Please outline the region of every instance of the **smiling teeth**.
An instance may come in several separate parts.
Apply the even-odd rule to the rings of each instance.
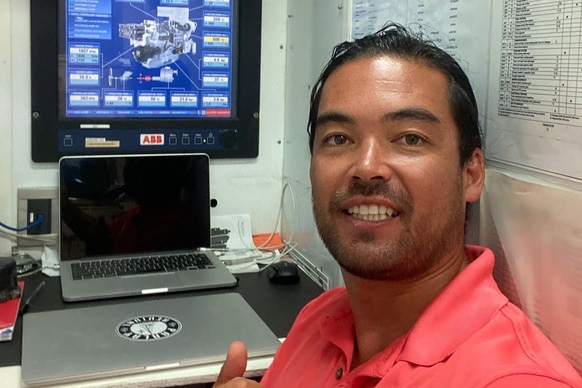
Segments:
[[[359,205],[349,208],[347,211],[349,214],[357,218],[369,221],[381,221],[398,215],[398,212],[392,209],[382,205]]]

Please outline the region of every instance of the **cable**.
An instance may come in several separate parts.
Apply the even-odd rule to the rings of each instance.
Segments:
[[[263,265],[259,268],[258,272],[262,272],[268,268],[273,264],[279,261],[281,257],[287,255],[296,248],[297,243],[290,243],[293,237],[297,215],[297,207],[296,200],[292,186],[289,182],[285,182],[282,190],[280,203],[274,228],[269,237],[257,248],[262,251],[270,251],[275,253],[271,256],[267,258],[256,259],[256,263]],[[281,235],[282,244],[279,244],[266,248],[267,244],[272,240],[280,223],[283,210],[285,195],[288,190],[290,194],[292,203],[292,219],[290,235],[289,239],[286,242]]]
[[[283,188],[282,199],[281,203],[283,203],[285,192],[288,190],[291,196],[292,208],[292,215],[290,233],[288,240],[284,240],[282,235],[281,239],[286,246],[290,245],[293,237],[296,225],[297,217],[297,204],[295,194],[292,185],[288,182],[286,182]],[[288,251],[292,251],[295,248],[296,244],[292,244],[292,248]],[[282,205],[281,207],[281,213],[282,211]]]
[[[279,214],[282,214],[283,210],[283,204],[286,192],[288,191],[291,196],[292,210],[291,226],[288,239],[284,239],[281,234],[281,239],[283,243],[280,255],[284,256],[289,254],[296,249],[297,243],[292,242],[296,225],[297,215],[297,204],[295,194],[292,185],[288,182],[286,182],[283,188],[281,200],[281,204]]]
[[[17,275],[17,278],[23,278],[37,273],[45,269],[49,269],[58,270],[60,269],[60,265],[56,264],[54,265],[44,266],[36,268],[36,269],[25,272]]]
[[[10,237],[14,239],[21,239],[38,242],[50,245],[54,245],[55,241],[51,239],[48,239],[40,237],[36,237],[33,235],[24,235],[7,232],[1,229],[0,230],[0,234]],[[0,221],[0,226],[1,226],[11,231],[18,232],[29,230],[41,224],[44,220],[44,214],[38,214],[38,220],[24,227],[18,228],[11,227],[1,222]]]
[[[292,187],[288,181],[284,185],[282,190],[280,203],[275,224],[273,230],[266,240],[256,248],[262,251],[268,251],[273,252],[273,255],[267,258],[261,258],[257,259],[257,262],[265,265],[258,271],[263,271],[272,264],[278,261],[280,257],[287,254],[295,249],[296,243],[290,243],[294,233],[297,210],[295,196]],[[282,244],[273,245],[267,247],[267,245],[273,238],[277,230],[277,226],[279,225],[283,211],[284,198],[287,191],[290,191],[293,208],[292,211],[293,216],[292,225],[289,241],[285,241],[281,238],[283,242]],[[239,229],[239,234],[241,234],[240,227]]]
[[[23,239],[32,241],[39,242],[49,245],[55,245],[56,241],[53,239],[48,239],[40,237],[34,237],[34,235],[23,235],[4,231],[4,230],[0,229],[0,235],[3,235],[9,237],[13,239]]]
[[[258,247],[260,249],[266,246],[271,241],[277,230],[277,227],[279,224],[282,212],[283,207],[284,195],[287,188],[291,186],[286,182],[283,187],[281,197],[274,228],[273,228],[271,233],[267,239]],[[295,206],[295,202],[293,201],[293,202]]]
[[[238,262],[242,263],[251,261],[255,260],[261,262],[265,260],[270,260],[278,255],[279,251],[270,247],[270,248],[218,248],[199,248],[203,251],[207,250],[215,252],[235,253],[239,252],[244,253],[248,253],[248,256],[242,258],[238,258],[228,259],[225,260],[221,258],[221,260],[230,261],[234,264]],[[261,257],[265,253],[271,254],[267,257]],[[260,254],[253,254],[254,251],[262,253]]]
[[[297,207],[294,193],[291,184],[286,181],[283,186],[278,210],[274,228],[268,237],[258,246],[246,246],[244,235],[244,230],[242,230],[243,223],[239,222],[236,227],[239,238],[245,245],[243,248],[204,248],[202,249],[218,252],[234,253],[241,252],[248,253],[248,256],[236,258],[222,258],[220,259],[228,265],[239,265],[248,263],[249,265],[258,264],[262,265],[259,271],[263,270],[272,264],[278,261],[280,257],[285,255],[295,249],[297,243],[292,243],[284,241],[280,244],[268,246],[277,232],[281,219],[285,197],[287,190],[291,195],[293,217],[292,218],[292,226],[289,241],[292,239],[294,232],[297,215]],[[253,255],[252,251],[269,252],[270,256],[257,256]]]
[[[38,220],[24,227],[18,228],[11,227],[1,222],[0,221],[0,226],[1,226],[9,230],[17,232],[28,230],[33,228],[41,224],[44,220],[44,215],[39,213]]]
[[[293,243],[289,242],[285,244],[285,248],[282,252],[281,250],[281,256],[283,256],[289,254],[293,251],[296,250],[297,243]]]
[[[297,218],[297,205],[295,195],[292,187],[289,182],[285,182],[282,189],[281,197],[274,228],[265,241],[260,245],[256,247],[234,248],[201,248],[204,250],[210,250],[216,252],[231,252],[236,254],[238,252],[247,252],[257,250],[261,252],[267,252],[272,253],[266,257],[252,256],[252,252],[249,256],[238,258],[225,258],[221,260],[228,265],[240,265],[247,264],[251,266],[255,264],[260,264],[259,272],[263,271],[282,257],[296,249],[297,243],[291,243],[293,237]],[[288,240],[286,241],[281,238],[282,244],[267,246],[273,239],[278,229],[283,211],[285,195],[288,191],[291,195],[292,209],[291,228]],[[241,228],[242,224],[238,223],[237,228],[237,232],[241,241],[245,242],[244,236],[244,232]]]

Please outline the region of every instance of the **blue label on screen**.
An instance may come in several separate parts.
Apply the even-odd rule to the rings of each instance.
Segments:
[[[188,0],[161,0],[160,3],[162,5],[188,5]]]
[[[204,12],[204,27],[221,27],[230,28],[230,16],[228,13],[218,12]]]
[[[75,91],[69,95],[68,104],[72,107],[98,107],[100,103],[99,94],[95,92],[89,91]]]
[[[79,86],[92,86],[99,85],[100,81],[100,76],[99,69],[92,68],[94,69],[69,69],[68,81],[70,85]]]
[[[171,95],[171,102],[170,100],[171,107],[175,108],[179,107],[184,108],[196,108],[198,105],[198,93],[194,93],[172,92]]]
[[[68,64],[95,65],[99,63],[100,51],[99,44],[70,44],[68,47]]]
[[[229,73],[207,73],[203,72],[202,75],[203,82],[203,86],[207,88],[228,88],[229,84]]]
[[[203,67],[208,68],[219,68],[224,69],[230,67],[230,57],[226,55],[220,53],[208,52],[203,52]]]
[[[229,106],[228,94],[224,93],[203,93],[202,100],[202,106],[205,108],[225,108]]]
[[[204,0],[204,5],[206,6],[225,7],[230,7],[230,0]]]
[[[66,0],[66,28],[65,41],[61,43],[66,55],[65,68],[59,70],[61,78],[66,80],[63,99],[66,103],[66,117],[100,118],[173,117],[232,117],[233,51],[232,47],[233,25],[233,6],[230,0]],[[204,101],[204,95],[208,98],[219,92],[216,101]],[[208,110],[204,107],[217,108]]]
[[[104,97],[104,107],[113,107],[117,108],[121,107],[130,108],[134,106],[134,99],[133,92],[105,92]]]

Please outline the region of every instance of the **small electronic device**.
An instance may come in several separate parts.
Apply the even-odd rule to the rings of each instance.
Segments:
[[[297,284],[300,280],[299,269],[297,264],[291,261],[283,260],[276,263],[271,264],[268,269],[269,273],[268,277],[271,282],[275,284]]]
[[[28,273],[36,270],[41,267],[41,262],[35,259],[29,255],[22,255],[24,256],[19,256],[15,258],[16,266],[16,271],[18,275]]]

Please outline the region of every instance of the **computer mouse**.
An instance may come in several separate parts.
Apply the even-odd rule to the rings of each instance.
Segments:
[[[268,276],[270,281],[275,284],[297,284],[300,280],[299,269],[297,264],[293,262],[285,260],[269,265],[268,272],[269,270]]]

